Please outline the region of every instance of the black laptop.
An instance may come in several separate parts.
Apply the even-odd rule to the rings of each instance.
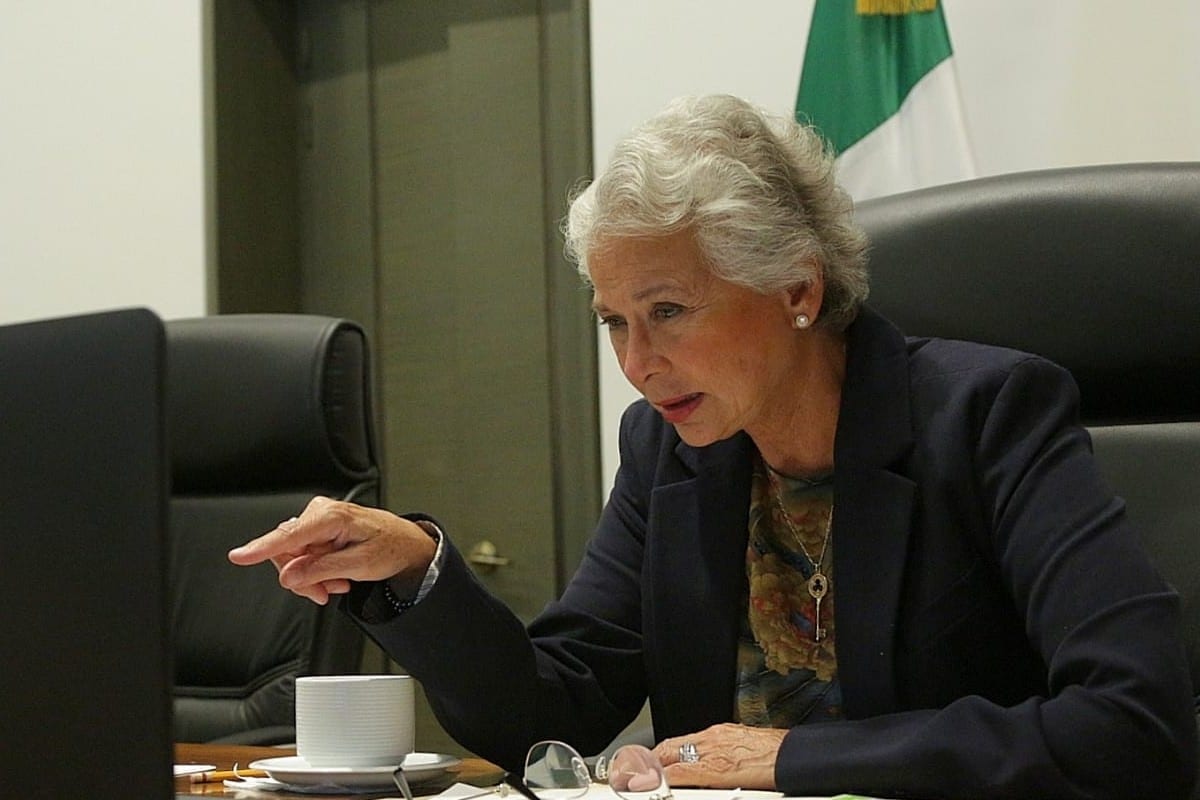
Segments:
[[[166,513],[168,486],[163,407],[164,337],[162,323],[152,312],[134,309],[0,327],[0,766],[6,796],[25,798],[167,798],[173,795],[167,582]]]

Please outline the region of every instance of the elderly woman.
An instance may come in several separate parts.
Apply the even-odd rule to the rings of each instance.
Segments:
[[[555,737],[596,752],[626,725],[649,697],[660,756],[673,785],[775,788],[794,794],[862,793],[930,797],[1182,797],[1195,777],[1197,741],[1188,674],[1178,635],[1179,599],[1152,568],[1095,464],[1076,413],[1076,389],[1066,371],[1033,355],[954,341],[907,338],[867,307],[866,243],[818,136],[791,120],[772,117],[730,96],[678,100],[619,144],[609,168],[571,204],[567,246],[594,291],[594,307],[628,379],[643,396],[622,419],[620,472],[582,564],[566,591],[526,628],[476,581],[455,547],[433,521],[317,499],[296,519],[230,553],[239,565],[273,559],[284,587],[321,603],[340,593],[350,614],[422,681],[444,726],[465,746],[506,766],[518,765],[532,741]]]

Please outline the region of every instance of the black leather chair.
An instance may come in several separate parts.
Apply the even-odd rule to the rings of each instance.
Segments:
[[[361,327],[345,320],[299,315],[228,315],[167,322],[167,419],[172,478],[170,510],[172,617],[175,640],[175,740],[275,744],[294,741],[294,680],[299,675],[360,672],[364,642],[362,635],[332,604],[322,609],[281,589],[271,564],[246,569],[230,565],[226,551],[299,512],[315,493],[372,505],[380,500],[380,479],[373,434],[367,343]]]
[[[1080,387],[1082,420],[1090,429],[1098,459],[1159,566],[1183,597],[1186,640],[1194,684],[1200,691],[1200,163],[1151,163],[1074,168],[1022,173],[958,183],[863,202],[855,216],[871,237],[872,306],[910,334],[966,339],[1013,347],[1046,356],[1071,370]]]

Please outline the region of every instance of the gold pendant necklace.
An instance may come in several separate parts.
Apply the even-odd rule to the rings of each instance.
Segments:
[[[816,561],[810,555],[798,530],[793,522],[782,497],[782,490],[776,476],[770,476],[769,482],[772,486],[774,497],[785,523],[792,533],[802,552],[812,568],[812,573],[806,582],[807,591],[814,602],[814,642],[821,642],[826,634],[826,629],[821,624],[821,604],[830,587],[830,581],[823,571],[823,566],[830,539],[832,522],[833,506],[831,501],[825,525],[825,529],[820,556]]]

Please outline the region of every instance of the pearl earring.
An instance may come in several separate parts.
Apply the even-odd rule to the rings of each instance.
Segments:
[[[795,318],[794,323],[796,328],[802,330],[808,327],[812,323],[808,315],[804,313],[800,313]]]

